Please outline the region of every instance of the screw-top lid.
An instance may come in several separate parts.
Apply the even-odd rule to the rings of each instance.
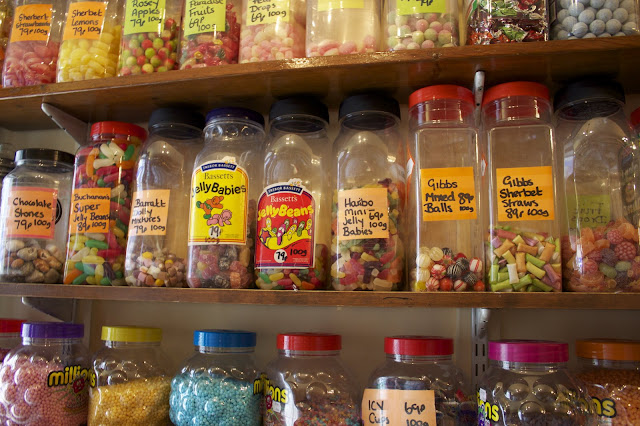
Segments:
[[[0,334],[6,333],[7,334],[15,334],[21,332],[22,324],[26,322],[26,320],[14,319],[0,318]]]
[[[568,361],[568,343],[549,341],[523,340],[502,340],[498,341],[489,341],[489,360],[513,362],[534,363],[564,363]]]
[[[102,326],[101,340],[105,341],[126,342],[130,342],[151,343],[160,342],[162,338],[162,330],[159,328],[151,328],[132,326]]]
[[[571,118],[581,120],[589,119],[595,117],[611,115],[620,109],[625,100],[624,89],[618,82],[601,78],[585,78],[573,82],[565,86],[556,93],[554,100],[554,107],[557,113],[566,118]]]
[[[630,121],[633,128],[634,126],[634,128],[640,124],[640,108],[638,108],[632,112],[630,117]]]
[[[215,347],[226,348],[252,348],[256,346],[256,333],[247,331],[237,330],[213,330],[195,330],[194,335],[193,342],[195,346]]]
[[[341,336],[335,334],[313,333],[287,333],[285,334],[278,334],[277,339],[277,347],[281,350],[306,351],[336,351],[341,350]]]
[[[161,124],[174,124],[191,126],[199,129],[203,129],[205,124],[205,119],[203,115],[191,107],[184,107],[180,108],[174,107],[167,107],[154,110],[152,113],[148,123],[148,128],[150,129],[154,126]]]
[[[473,94],[470,90],[460,86],[454,85],[433,85],[435,86],[430,86],[414,91],[409,98],[409,108],[411,108],[417,104],[433,100],[452,99],[463,101],[474,105],[474,98]]]
[[[640,361],[640,341],[609,339],[591,339],[587,340],[580,340],[576,341],[576,353],[578,357],[584,358],[617,361]]]
[[[26,338],[64,339],[84,338],[84,327],[82,324],[78,324],[58,322],[26,322],[22,324],[21,337]]]
[[[542,98],[548,101],[550,100],[550,96],[548,88],[542,84],[534,82],[519,81],[517,82],[512,82],[496,85],[485,91],[482,106],[499,99],[518,96],[526,96]]]
[[[134,124],[115,121],[105,121],[94,123],[91,128],[91,137],[101,134],[110,134],[129,135],[134,136],[142,140],[146,139],[147,134],[145,129]]]
[[[299,114],[310,115],[321,119],[328,123],[329,123],[329,115],[327,107],[321,102],[313,96],[299,96],[294,96],[276,101],[271,107],[269,115],[269,122],[281,116]]]
[[[400,110],[399,103],[393,98],[382,94],[372,93],[367,93],[363,94],[355,95],[345,98],[339,107],[339,118],[341,119],[346,115],[358,112],[371,111],[384,112],[392,114],[399,118],[400,118]]]
[[[65,163],[73,166],[75,158],[74,155],[67,152],[43,148],[30,148],[26,149],[18,150],[15,155],[15,161],[17,162],[23,160],[41,160],[59,162]]]
[[[216,119],[225,118],[236,118],[241,119],[250,120],[255,122],[264,128],[264,117],[259,113],[253,110],[245,108],[237,107],[222,107],[211,110],[207,115],[206,120],[207,124],[212,120]]]
[[[394,336],[392,337],[385,337],[384,347],[385,353],[397,355],[420,356],[448,356],[453,354],[453,340],[448,338],[424,336]]]

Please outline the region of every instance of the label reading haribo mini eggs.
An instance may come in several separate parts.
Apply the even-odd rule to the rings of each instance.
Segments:
[[[165,12],[165,0],[154,0],[150,1],[144,0],[127,0],[125,7],[124,35],[135,34],[145,32],[160,33],[162,29]]]
[[[341,240],[376,238],[389,238],[389,225],[387,188],[359,188],[361,189],[342,190],[338,191],[338,222],[337,226],[338,235]]]
[[[322,12],[327,11],[338,9],[364,9],[364,0],[318,0],[318,11]]]
[[[192,194],[189,232],[189,245],[196,245],[216,243],[246,245],[248,188],[249,184],[246,171],[238,165],[221,161],[215,161],[203,164],[194,171],[192,179]]]
[[[146,190],[134,192],[129,227],[129,237],[135,236],[154,235],[166,235],[166,229],[169,207],[170,190],[166,189],[158,190]]]
[[[399,0],[397,3],[397,10],[399,15],[409,15],[421,13],[446,13],[446,0]]]
[[[420,183],[422,200],[423,221],[437,221],[477,219],[474,172],[472,167],[456,167],[454,168],[439,168],[421,169],[421,179]]]
[[[552,167],[548,166],[540,167],[502,168],[496,168],[496,189],[498,217],[498,221],[553,220],[555,211],[554,200]]]
[[[185,37],[206,32],[221,32],[225,31],[226,10],[226,0],[185,0],[185,9],[183,23],[183,31]]]
[[[258,201],[258,220],[257,224],[258,236],[255,261],[256,268],[269,268],[274,267],[291,269],[312,268],[314,264],[314,248],[315,202],[310,192],[298,182],[294,181],[272,185],[266,188]]]
[[[10,43],[22,41],[47,41],[49,37],[52,17],[52,4],[30,4],[16,7],[11,34]]]
[[[83,2],[70,3],[63,35],[63,40],[79,39],[92,40],[98,40],[101,34],[105,17],[106,2],[87,1]]]
[[[436,425],[435,394],[433,390],[410,390],[388,389],[365,389],[362,402],[362,419],[365,425],[413,425],[417,426]]]
[[[264,24],[273,24],[281,22],[289,22],[291,13],[290,0],[248,0],[246,19],[246,25],[249,26]]]
[[[57,190],[48,188],[32,187],[14,187],[10,189],[6,204],[2,206],[9,211],[6,215],[6,236],[9,238],[31,238],[52,239],[54,236],[57,206]]]

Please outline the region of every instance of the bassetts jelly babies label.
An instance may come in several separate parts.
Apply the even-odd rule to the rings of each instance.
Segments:
[[[143,32],[150,32],[157,33],[161,32],[165,13],[165,0],[126,0],[125,12],[124,35],[136,34]]]
[[[129,237],[135,236],[156,235],[166,235],[166,229],[169,207],[170,190],[165,189],[159,190],[146,190],[134,192],[129,227]]]
[[[477,210],[476,206],[474,172],[472,167],[457,167],[453,168],[439,168],[421,169],[420,181],[422,202],[423,221],[465,220],[477,218]]]
[[[14,187],[9,190],[9,195],[6,202],[9,212],[6,216],[6,236],[9,238],[32,238],[51,239],[54,237],[57,208],[57,199],[58,191],[50,188],[32,187]]]
[[[52,17],[52,4],[34,4],[30,5],[16,6],[10,42],[29,41],[47,41],[49,37]]]
[[[105,17],[106,3],[102,2],[87,1],[83,2],[70,3],[67,15],[63,36],[63,40],[79,39],[94,40],[99,39],[102,30]]]
[[[303,187],[299,181],[290,181],[272,185],[266,188],[258,201],[258,219],[257,224],[258,240],[256,246],[255,264],[256,268],[270,268],[274,267],[291,269],[312,268],[314,264],[314,249],[315,203],[312,194]]]
[[[501,168],[496,168],[496,191],[498,215],[498,221],[554,220],[555,212],[553,185],[553,175],[551,166],[543,166],[541,167]]]
[[[377,238],[388,238],[389,234],[389,225],[387,188],[359,188],[361,189],[342,190],[338,191],[338,216],[337,231],[338,237],[342,240]]]
[[[435,395],[433,390],[408,390],[386,389],[370,389],[365,389],[362,401],[362,418],[364,425],[415,426],[425,426],[436,425]]]
[[[364,9],[364,0],[318,0],[318,10],[322,12],[327,11],[338,9]]]
[[[249,183],[246,171],[236,164],[220,161],[204,163],[194,171],[192,179],[192,195],[190,213],[190,224],[189,245],[196,245],[216,243],[233,244],[246,244],[248,189]]]
[[[82,233],[106,233],[109,228],[111,188],[79,188],[74,190],[72,194],[69,227],[69,234]]]
[[[446,0],[398,0],[396,4],[398,13],[400,15],[410,15],[420,13],[446,13]]]
[[[264,24],[274,24],[280,22],[289,22],[291,13],[290,4],[290,0],[248,0],[246,18],[246,25],[248,26]]]
[[[183,24],[184,37],[201,33],[225,30],[226,8],[226,0],[186,0],[185,4]]]

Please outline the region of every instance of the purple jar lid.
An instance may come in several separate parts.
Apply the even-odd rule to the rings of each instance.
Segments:
[[[489,359],[492,360],[512,362],[535,363],[564,363],[568,362],[568,343],[549,341],[525,340],[501,340],[499,341],[489,341]]]
[[[84,338],[84,327],[82,324],[78,324],[58,322],[27,322],[22,325],[21,337],[36,338],[62,339],[71,338]]]

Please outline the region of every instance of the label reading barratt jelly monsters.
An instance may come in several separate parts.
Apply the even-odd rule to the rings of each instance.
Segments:
[[[291,181],[286,183],[280,183],[267,187],[260,197],[258,204],[258,220],[257,224],[258,236],[258,242],[256,246],[255,264],[256,268],[276,267],[281,268],[312,268],[314,264],[314,247],[315,203],[312,195],[298,182]]]
[[[274,24],[280,22],[289,22],[291,10],[289,0],[248,0],[247,8],[246,25],[248,26],[264,24]]]
[[[361,189],[344,190],[338,191],[338,217],[337,230],[339,239],[343,240],[377,238],[388,238],[389,234],[389,224],[387,190],[386,188],[359,188]]]
[[[186,0],[185,5],[185,11],[183,25],[184,36],[188,36],[208,32],[212,32],[216,31],[220,32],[225,30],[226,8],[226,0]]]
[[[234,244],[246,244],[248,179],[246,171],[241,167],[235,164],[218,161],[203,164],[195,170],[192,177],[189,244],[198,245],[215,243]]]
[[[474,172],[472,167],[457,167],[455,168],[439,168],[421,169],[421,188],[423,221],[436,221],[477,219],[475,192]]]
[[[162,29],[162,25],[165,13],[165,0],[127,0],[125,10],[124,35],[135,34],[143,32],[147,32],[160,33]]]
[[[129,227],[129,237],[135,236],[154,235],[166,235],[166,227],[169,209],[170,190],[147,190],[134,192]]]
[[[318,0],[318,11],[322,12],[327,11],[338,9],[364,9],[364,0]]]
[[[102,30],[105,17],[106,3],[104,2],[87,1],[83,2],[70,3],[63,35],[63,40],[79,39],[94,40],[99,39]]]
[[[34,4],[30,5],[16,6],[10,42],[29,41],[47,41],[49,37],[52,17],[52,4]]]
[[[72,194],[69,228],[69,234],[84,233],[106,233],[109,227],[111,188],[80,188],[74,190]]]
[[[365,425],[436,425],[435,395],[433,390],[407,390],[385,389],[365,389],[362,402],[362,419]]]
[[[31,187],[12,187],[6,202],[9,211],[6,216],[6,236],[9,238],[32,238],[51,239],[54,237],[56,213],[57,209],[57,190],[49,188]]]
[[[397,10],[399,15],[410,15],[420,13],[446,13],[446,0],[397,0]]]
[[[540,167],[504,168],[496,169],[496,189],[498,216],[498,221],[539,220],[553,220],[555,211],[554,201],[552,168],[548,166]]]
[[[567,197],[567,207],[569,215],[569,227],[573,229],[586,227],[593,228],[604,226],[611,220],[611,197],[607,194],[601,195],[577,195],[577,203],[575,197]]]

